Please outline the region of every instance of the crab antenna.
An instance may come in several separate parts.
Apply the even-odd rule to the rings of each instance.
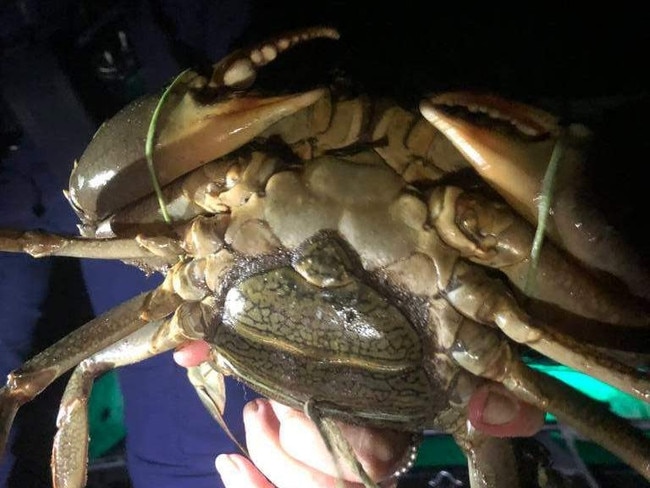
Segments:
[[[339,32],[331,27],[318,26],[290,32],[270,39],[257,44],[252,47],[238,50],[231,54],[215,65],[209,86],[211,88],[217,88],[223,86],[239,89],[249,88],[256,80],[257,68],[265,65],[276,59],[278,55],[298,44],[315,39],[321,38],[337,40],[341,37]]]

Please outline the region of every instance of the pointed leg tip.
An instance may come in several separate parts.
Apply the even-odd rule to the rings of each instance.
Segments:
[[[4,456],[9,435],[16,413],[21,404],[10,392],[7,387],[2,387],[0,390],[0,460]]]

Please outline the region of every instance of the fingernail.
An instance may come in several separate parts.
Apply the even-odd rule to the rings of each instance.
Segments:
[[[481,421],[487,424],[496,425],[501,425],[509,423],[517,416],[519,408],[518,404],[510,398],[490,391],[486,400],[481,417]]]
[[[215,465],[216,469],[224,482],[227,485],[239,476],[239,467],[229,455],[219,455],[215,461]]]

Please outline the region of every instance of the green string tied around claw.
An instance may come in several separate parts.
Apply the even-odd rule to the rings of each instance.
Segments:
[[[150,173],[154,189],[164,221],[170,225],[172,221],[167,211],[166,204],[155,170],[153,158],[154,140],[159,115],[163,106],[171,92],[183,77],[189,70],[185,70],[176,77],[163,93],[154,110],[149,127],[146,140],[145,151],[145,155],[148,169]]]
[[[554,147],[542,182],[542,186],[537,207],[538,211],[538,223],[531,248],[530,255],[531,259],[525,282],[524,292],[529,295],[532,290],[538,267],[543,242],[548,219],[551,209],[551,205],[558,166],[564,154],[565,148],[563,133],[561,133]]]

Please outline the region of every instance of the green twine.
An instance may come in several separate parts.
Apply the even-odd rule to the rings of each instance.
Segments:
[[[185,70],[177,76],[163,93],[158,102],[153,112],[147,135],[145,149],[145,153],[148,169],[150,173],[154,189],[164,221],[168,224],[172,222],[166,208],[166,205],[158,179],[155,171],[153,159],[154,138],[159,115],[163,105],[166,101],[170,92],[174,89],[181,79],[189,70]]]
[[[556,143],[553,149],[550,160],[543,179],[541,191],[537,207],[538,211],[538,223],[532,245],[530,255],[531,260],[526,279],[524,288],[524,292],[529,295],[534,284],[534,280],[537,272],[541,251],[550,210],[553,192],[556,179],[557,169],[564,153],[565,147],[563,140],[563,134],[561,134]]]

